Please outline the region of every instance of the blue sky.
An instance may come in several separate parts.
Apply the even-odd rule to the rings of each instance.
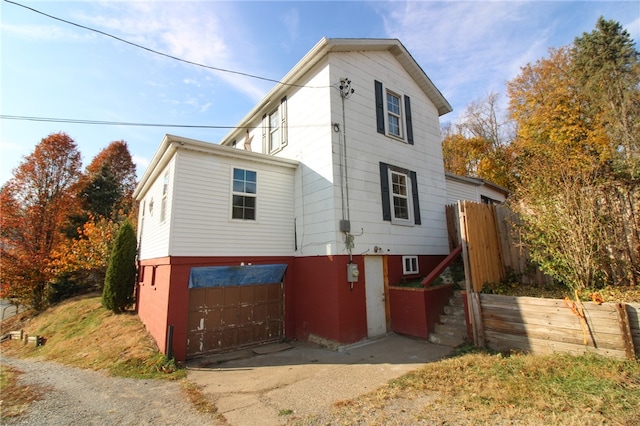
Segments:
[[[499,2],[425,1],[403,2],[324,1],[320,2],[189,1],[185,2],[93,1],[66,2],[13,0],[36,10],[190,61],[274,79],[282,78],[321,37],[374,38],[399,38],[455,109],[441,120],[453,122],[469,103],[482,98],[492,91],[504,93],[506,82],[517,75],[521,66],[547,56],[548,48],[566,46],[583,33],[592,31],[599,16],[619,21],[637,42],[640,37],[640,5],[637,1],[577,2],[571,1]],[[222,126],[233,126],[273,87],[273,83],[185,64],[50,18],[2,0],[0,4],[1,27],[0,50],[0,115],[124,122]],[[41,122],[1,119],[0,124],[0,185],[12,177],[12,170],[50,133],[64,131],[77,142],[85,167],[99,151],[115,140],[126,140],[141,175],[166,133],[217,143],[230,130],[99,125]]]

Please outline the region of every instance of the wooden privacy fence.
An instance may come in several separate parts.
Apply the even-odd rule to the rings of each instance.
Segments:
[[[640,356],[640,304],[608,303],[598,304],[586,301],[577,307],[564,300],[479,294],[479,302],[481,314],[482,334],[488,348],[501,351],[517,349],[533,353],[565,352],[579,354],[589,352],[611,357],[632,359]],[[575,314],[581,307],[584,314],[584,319]]]
[[[545,275],[530,260],[529,254],[521,242],[516,229],[513,225],[519,223],[518,217],[505,206],[499,205],[491,205],[467,201],[459,201],[458,204],[446,205],[446,213],[450,251],[462,243],[463,249],[463,255],[469,263],[465,267],[466,278],[469,282],[469,287],[475,292],[480,292],[486,283],[496,283],[506,278],[507,273],[515,274],[522,283],[549,284],[553,279]]]
[[[485,283],[497,283],[504,279],[508,272],[515,274],[521,282],[548,283],[554,281],[543,274],[531,262],[521,243],[513,225],[518,223],[518,219],[507,207],[462,201],[455,205],[449,205],[446,209],[450,248],[462,247],[470,324],[475,344],[499,351],[517,349],[533,353],[567,352],[572,353],[591,352],[618,358],[640,358],[640,304],[578,302],[565,300],[480,294]]]

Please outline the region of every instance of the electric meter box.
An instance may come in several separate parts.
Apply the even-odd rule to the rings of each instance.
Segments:
[[[347,266],[347,282],[356,282],[358,281],[359,273],[358,264],[354,263],[348,263]]]

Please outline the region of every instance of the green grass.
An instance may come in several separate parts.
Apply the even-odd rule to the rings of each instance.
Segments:
[[[597,421],[626,423],[640,421],[640,364],[636,361],[611,359],[594,355],[574,356],[562,354],[547,356],[536,356],[516,354],[509,356],[485,353],[472,353],[429,365],[392,383],[391,389],[415,392],[431,391],[440,393],[443,397],[482,414],[486,418],[500,407],[508,407],[504,414],[513,413],[513,421],[521,416],[541,416],[571,422],[584,415]]]
[[[45,345],[40,347],[26,346],[16,341],[4,343],[2,349],[10,356],[32,357],[37,356],[72,366],[97,370],[106,370],[115,376],[138,378],[157,378],[180,379],[186,376],[185,370],[176,365],[174,361],[168,360],[159,351],[137,316],[132,313],[115,314],[101,306],[99,295],[72,299],[51,308],[28,321],[22,328],[28,335],[40,335],[46,339]]]
[[[331,413],[294,419],[296,425],[355,424],[453,424],[470,425],[483,424],[583,425],[600,424],[640,424],[640,362],[633,360],[620,360],[593,355],[575,356],[558,354],[546,356],[492,353],[468,346],[458,351],[457,355],[441,361],[427,364],[422,368],[392,381],[387,385],[355,399],[336,404]]]

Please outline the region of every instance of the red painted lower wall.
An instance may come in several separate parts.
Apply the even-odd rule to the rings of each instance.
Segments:
[[[348,256],[317,256],[313,257],[299,257],[295,259],[296,267],[295,281],[296,293],[294,308],[296,321],[295,328],[295,337],[301,340],[307,340],[311,334],[330,340],[342,343],[354,343],[367,337],[365,293],[364,260],[361,256],[356,256],[352,259],[358,264],[361,274],[358,282],[353,284],[353,290],[347,280],[347,264],[349,260]]]
[[[177,360],[184,361],[186,357],[188,306],[189,289],[188,284],[191,267],[238,265],[242,263],[263,264],[286,263],[288,267],[285,276],[285,337],[292,339],[306,340],[312,335],[340,343],[349,344],[365,339],[367,335],[366,305],[364,260],[363,256],[354,256],[353,261],[358,264],[360,275],[358,281],[351,286],[347,279],[347,266],[349,256],[285,257],[166,257],[140,261],[141,275],[137,289],[137,307],[139,316],[163,353],[167,353],[167,332],[169,325],[173,326],[172,354]],[[387,256],[388,272],[388,282],[392,283],[402,277],[402,256]],[[420,274],[427,275],[444,256],[419,256]]]
[[[453,284],[423,289],[419,288],[397,287],[390,287],[389,290],[392,330],[397,333],[426,339],[433,330],[438,322],[443,311],[453,293]]]
[[[425,277],[435,268],[439,265],[442,260],[447,257],[443,255],[432,255],[430,256],[418,256],[419,273],[415,275],[404,275],[403,272],[402,256],[388,256],[388,278],[390,286],[398,285],[402,279],[411,280]]]

